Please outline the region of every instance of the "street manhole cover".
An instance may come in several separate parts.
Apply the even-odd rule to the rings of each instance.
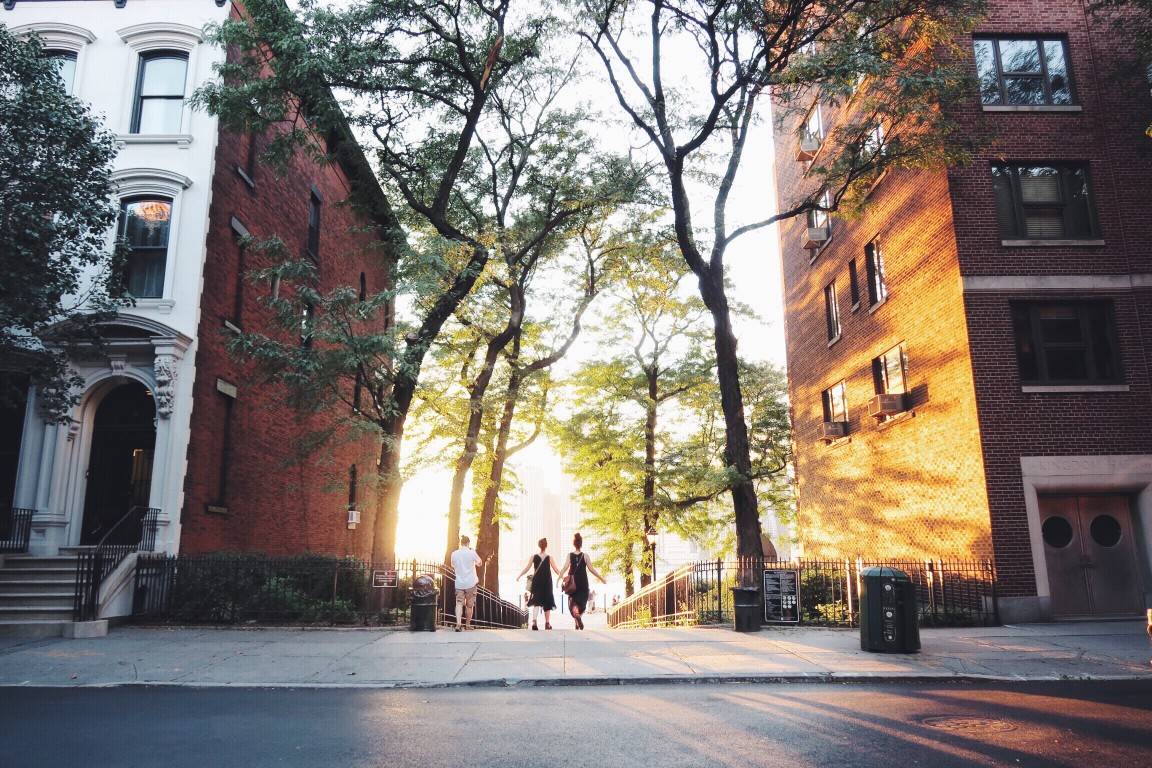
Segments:
[[[1016,726],[1004,720],[980,717],[962,716],[938,716],[925,718],[921,721],[928,726],[945,730],[960,732],[1004,732],[1016,730]]]

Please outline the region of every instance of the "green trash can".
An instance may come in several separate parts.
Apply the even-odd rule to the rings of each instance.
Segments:
[[[860,612],[860,638],[862,650],[880,652],[906,653],[918,651],[921,647],[918,626],[918,616],[915,587],[908,575],[902,571],[888,567],[871,567],[861,571]]]
[[[437,620],[437,605],[439,591],[436,586],[434,579],[428,575],[422,575],[415,578],[411,589],[410,614],[410,631],[436,631]]]

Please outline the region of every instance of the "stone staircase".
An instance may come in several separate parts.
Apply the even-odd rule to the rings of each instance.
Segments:
[[[49,637],[62,636],[72,627],[75,596],[76,564],[76,548],[62,548],[59,556],[4,555],[0,569],[0,637]]]

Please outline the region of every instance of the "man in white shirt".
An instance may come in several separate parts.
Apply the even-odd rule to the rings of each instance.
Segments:
[[[482,564],[480,557],[469,547],[470,541],[468,536],[462,535],[460,539],[461,547],[452,554],[451,561],[455,576],[455,599],[456,631],[460,632],[464,628],[472,630],[471,620],[476,602],[479,579],[476,569]],[[466,621],[466,627],[461,625],[462,613]]]

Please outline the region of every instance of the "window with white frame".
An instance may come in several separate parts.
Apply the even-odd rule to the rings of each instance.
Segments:
[[[177,51],[156,51],[141,55],[130,131],[135,134],[177,134],[181,131],[188,64],[187,54]]]
[[[125,268],[124,283],[127,293],[136,298],[159,298],[163,296],[172,216],[172,202],[171,198],[143,197],[123,200],[121,204],[120,237],[127,244],[129,251]]]
[[[848,422],[848,412],[845,381],[841,380],[831,387],[823,391],[822,395],[823,407],[823,417],[825,422]]]
[[[1068,64],[1067,44],[1065,40],[1053,37],[1031,37],[1027,38],[975,38],[974,45],[982,104],[992,106],[1061,106],[1074,104],[1074,95]]]
[[[1062,163],[1037,165],[996,164],[992,166],[993,183],[1000,236],[1006,239],[1024,239],[1035,240],[1092,239],[1098,236],[1090,194],[1087,169],[1083,165]]]
[[[829,342],[833,342],[839,338],[841,333],[841,327],[837,299],[835,280],[826,286],[824,290],[824,294],[826,314],[827,337]]]
[[[812,108],[805,121],[804,128],[804,138],[811,138],[822,142],[825,136],[822,115],[822,110],[818,101]]]
[[[907,363],[904,345],[901,343],[873,359],[873,375],[876,394],[901,394],[906,392],[906,375]]]
[[[44,56],[48,58],[56,65],[58,74],[66,92],[72,94],[74,90],[78,56],[75,51],[50,49],[44,51]]]

